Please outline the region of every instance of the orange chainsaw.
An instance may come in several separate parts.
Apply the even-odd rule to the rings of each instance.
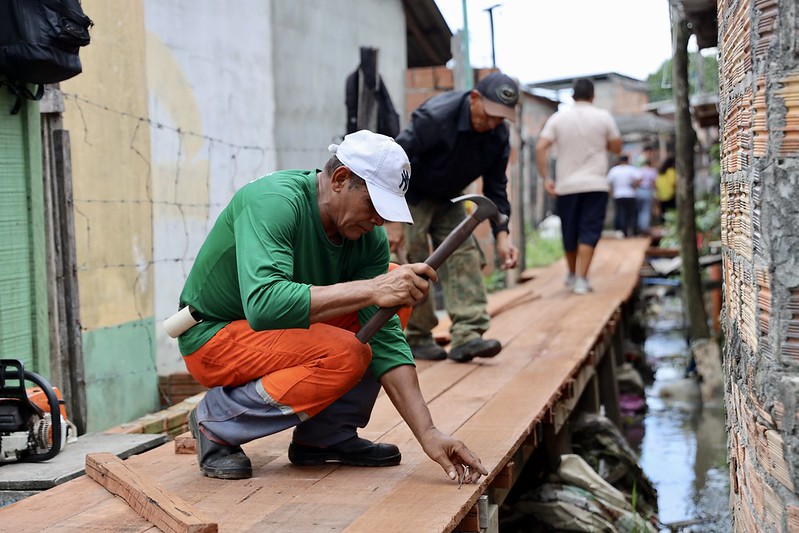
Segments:
[[[21,360],[0,359],[0,464],[17,461],[37,462],[48,460],[56,456],[65,446],[70,427],[66,414],[66,407],[59,391],[40,375],[24,370]],[[35,384],[35,387],[25,388],[25,381]]]

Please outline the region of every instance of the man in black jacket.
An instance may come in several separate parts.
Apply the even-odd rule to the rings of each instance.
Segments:
[[[406,196],[414,221],[414,225],[386,224],[392,250],[396,251],[403,245],[413,261],[423,261],[429,254],[428,235],[432,240],[433,248],[437,247],[466,216],[464,204],[449,202],[479,177],[483,178],[483,194],[494,202],[502,214],[510,215],[510,208],[506,188],[507,182],[506,169],[510,153],[509,130],[504,119],[515,121],[515,107],[518,101],[518,87],[511,78],[499,72],[495,72],[482,79],[472,91],[450,91],[432,98],[414,111],[410,123],[395,139],[406,151],[414,170]],[[485,260],[475,238],[471,236],[441,267],[439,274],[447,311],[451,319],[451,349],[449,354],[434,342],[431,332],[438,322],[431,298],[415,307],[405,332],[415,358],[438,360],[448,358],[465,363],[476,357],[493,357],[502,350],[499,341],[481,338],[491,323],[486,308],[487,299],[481,272]],[[510,241],[507,224],[501,225],[492,222],[492,229],[503,270],[515,267],[518,260],[518,250]]]

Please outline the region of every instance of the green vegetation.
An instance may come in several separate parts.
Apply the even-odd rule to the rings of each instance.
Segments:
[[[484,277],[484,283],[487,293],[497,292],[506,288],[506,272],[496,267],[492,272]]]
[[[715,55],[701,55],[697,52],[689,53],[689,63],[688,72],[690,97],[696,94],[701,83],[703,93],[718,94],[719,87],[718,74],[718,62]],[[670,59],[663,63],[655,73],[649,75],[647,79],[649,90],[649,102],[656,102],[672,100],[672,60]],[[697,68],[701,63],[701,71]]]
[[[539,232],[529,229],[528,232],[529,237],[526,244],[526,260],[523,268],[545,267],[559,260],[564,255],[560,237],[554,238],[546,238],[541,236]],[[492,272],[484,277],[484,283],[488,293],[492,293],[506,288],[506,272],[496,267]]]
[[[545,267],[559,260],[564,255],[561,238],[560,237],[552,238],[548,238],[542,237],[537,231],[532,231],[526,245],[526,261],[525,268]]]
[[[710,254],[710,243],[720,240],[720,204],[718,195],[710,195],[705,198],[695,202],[697,241],[700,256]],[[679,237],[677,223],[677,211],[669,211],[664,216],[664,234],[658,246],[665,248],[679,248]]]
[[[719,191],[720,174],[719,153],[719,144],[714,144],[710,149],[710,159],[709,171],[715,185],[713,189],[715,192],[695,201],[694,205],[697,236],[697,244],[700,256],[710,253],[709,247],[711,243],[719,241],[721,237],[720,204]],[[671,211],[664,214],[664,223],[665,233],[659,244],[660,247],[679,247],[679,238],[676,211]]]

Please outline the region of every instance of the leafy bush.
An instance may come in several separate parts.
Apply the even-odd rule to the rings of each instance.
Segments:
[[[713,195],[701,200],[696,201],[694,205],[697,236],[697,244],[700,255],[710,253],[709,246],[711,242],[720,241],[720,202],[718,196]],[[672,210],[664,214],[664,222],[665,232],[660,241],[660,247],[679,247],[679,235],[677,223],[677,210]]]
[[[526,261],[525,268],[545,267],[559,260],[564,254],[561,238],[544,238],[537,231],[532,233],[526,244]]]

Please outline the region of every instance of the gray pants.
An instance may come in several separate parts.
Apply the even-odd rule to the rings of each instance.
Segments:
[[[359,382],[348,392],[315,416],[303,420],[299,416],[264,397],[259,378],[239,387],[212,387],[197,406],[197,419],[207,431],[232,445],[239,445],[295,426],[293,440],[300,444],[327,447],[340,443],[356,435],[357,429],[365,427],[368,422],[380,388],[370,368]]]

